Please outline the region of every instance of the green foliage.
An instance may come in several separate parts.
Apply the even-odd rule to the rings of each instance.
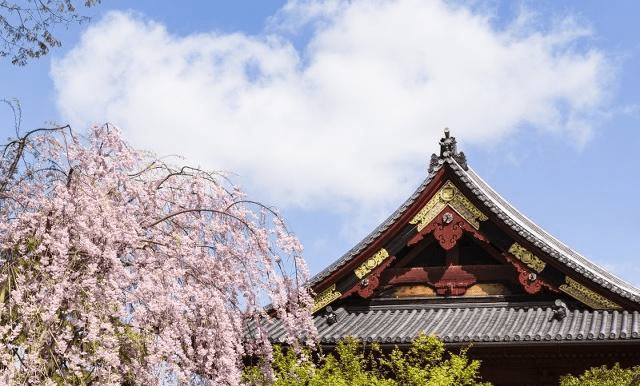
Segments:
[[[562,376],[560,386],[640,386],[640,366],[627,369],[623,369],[617,364],[610,368],[605,366],[593,368],[584,372],[583,374],[577,377],[572,375]]]
[[[355,338],[347,337],[338,343],[334,352],[312,360],[312,352],[307,348],[299,352],[279,347],[274,347],[273,376],[268,375],[260,366],[246,367],[243,379],[244,384],[248,386],[366,386],[435,386],[466,385],[479,386],[491,384],[478,382],[479,361],[468,359],[464,350],[459,354],[447,353],[443,343],[437,337],[420,334],[413,342],[406,352],[396,348],[387,354],[376,344],[365,347]]]

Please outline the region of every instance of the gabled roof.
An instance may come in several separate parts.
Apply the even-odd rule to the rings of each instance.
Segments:
[[[521,273],[532,272],[534,282],[539,272],[527,259],[534,259],[540,264],[550,266],[548,270],[543,272],[556,288],[592,309],[625,309],[629,311],[640,311],[640,290],[613,275],[576,252],[546,232],[516,209],[496,192],[468,166],[464,154],[457,151],[455,138],[450,136],[447,128],[440,142],[440,155],[432,155],[428,176],[410,197],[388,218],[366,237],[339,259],[311,279],[311,286],[317,294],[315,311],[325,307],[341,297],[352,287],[360,285],[359,280],[366,276],[372,269],[381,265],[387,258],[386,245],[403,243],[427,224],[412,224],[417,214],[427,206],[444,184],[450,183],[458,189],[472,208],[479,211],[482,216],[480,230],[490,225],[507,235],[513,249],[504,250],[508,260],[520,260],[513,262]],[[367,268],[361,274],[357,270],[358,266]],[[525,254],[520,254],[518,248]]]

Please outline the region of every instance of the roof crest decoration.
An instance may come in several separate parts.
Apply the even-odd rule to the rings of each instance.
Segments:
[[[455,137],[450,136],[450,132],[449,128],[444,128],[444,135],[446,136],[440,139],[440,156],[432,154],[428,171],[431,174],[438,169],[444,163],[447,158],[451,158],[455,161],[466,171],[468,168],[465,154],[462,152],[457,153],[457,142]]]
[[[477,230],[480,227],[479,222],[489,219],[467,199],[451,181],[447,181],[443,185],[427,203],[409,222],[411,224],[417,224],[417,228],[418,232],[425,228],[447,205],[453,209],[471,225]]]

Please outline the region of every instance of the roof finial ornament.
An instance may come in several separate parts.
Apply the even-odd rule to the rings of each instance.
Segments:
[[[445,159],[450,158],[457,162],[464,170],[468,169],[465,156],[463,152],[457,153],[457,142],[455,137],[451,136],[449,128],[444,128],[444,137],[440,139],[440,157],[432,153],[429,169],[430,174],[439,169],[441,165],[445,163]]]

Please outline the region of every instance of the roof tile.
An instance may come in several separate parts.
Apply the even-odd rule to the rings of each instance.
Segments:
[[[481,344],[502,342],[512,344],[520,341],[539,342],[572,342],[590,340],[608,341],[631,340],[640,340],[640,316],[639,312],[574,310],[568,312],[562,320],[555,319],[552,306],[534,306],[528,307],[505,304],[494,305],[470,303],[453,306],[433,305],[420,308],[400,308],[386,309],[382,308],[354,309],[340,307],[334,311],[337,316],[337,322],[331,325],[326,322],[326,317],[321,313],[316,314],[314,318],[321,343],[332,344],[347,335],[354,336],[365,341],[375,341],[385,343],[408,343],[422,331],[428,334],[436,334],[447,343],[470,342]],[[285,334],[280,321],[275,321],[270,327],[270,335],[274,341],[281,341]]]

